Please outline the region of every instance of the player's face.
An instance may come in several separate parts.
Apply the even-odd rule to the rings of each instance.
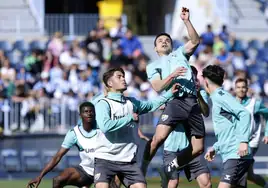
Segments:
[[[238,82],[237,84],[236,82],[235,88],[235,92],[236,96],[240,98],[244,98],[247,94],[248,89],[246,83],[242,82]]]
[[[87,106],[82,108],[82,112],[80,113],[81,119],[82,117],[83,122],[87,122],[90,123],[95,121],[95,109],[92,107]]]
[[[114,75],[109,79],[108,84],[112,89],[118,91],[122,91],[122,92],[126,90],[127,88],[127,86],[124,74],[122,72],[118,71],[114,72]]]
[[[167,54],[171,53],[172,49],[172,45],[171,40],[170,38],[164,35],[160,36],[159,36],[156,41],[155,51],[159,54],[169,55]]]

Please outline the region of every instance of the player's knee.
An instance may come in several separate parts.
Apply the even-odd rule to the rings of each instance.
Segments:
[[[53,178],[53,188],[60,188],[64,186],[64,179],[62,177],[58,176],[58,177]]]
[[[200,188],[211,188],[212,186],[211,181],[209,181],[205,182],[202,186],[201,184]]]
[[[177,188],[178,186],[178,182],[179,184],[178,180],[170,180],[168,184],[168,188]]]

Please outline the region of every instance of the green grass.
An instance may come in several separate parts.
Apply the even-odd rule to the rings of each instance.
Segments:
[[[0,188],[25,188],[29,180],[11,180],[13,181],[5,180],[0,180]],[[180,188],[196,188],[198,187],[195,181],[194,181],[190,183],[185,179],[181,179],[180,184]],[[147,179],[148,187],[149,188],[159,188],[160,186],[160,179],[158,178],[154,178],[150,179]],[[39,187],[40,188],[48,188],[52,187],[52,183],[50,179],[44,179],[41,183]],[[212,178],[213,188],[216,188],[218,184],[219,180],[219,178]],[[249,188],[259,188],[259,187],[249,182],[248,187]],[[66,188],[74,188],[73,186],[69,186]]]

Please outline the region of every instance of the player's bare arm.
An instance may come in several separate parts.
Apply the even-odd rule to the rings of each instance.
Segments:
[[[39,184],[40,184],[43,177],[49,172],[54,169],[55,166],[59,163],[61,159],[61,158],[70,150],[62,147],[59,150],[53,157],[45,167],[42,171],[39,176],[32,180],[28,183],[27,188],[38,188]]]
[[[200,41],[199,35],[197,33],[190,20],[190,16],[189,9],[184,7],[183,6],[182,11],[180,16],[182,20],[183,20],[188,32],[190,40],[184,45],[185,51],[185,53],[189,56],[191,56],[194,52],[198,45],[199,45]]]
[[[151,81],[151,84],[153,88],[156,92],[161,92],[167,88],[168,87],[169,87],[172,82],[172,80],[179,76],[183,76],[185,74],[187,69],[183,67],[178,67],[175,71],[166,78],[162,80],[161,79],[159,75],[159,78],[157,78]]]

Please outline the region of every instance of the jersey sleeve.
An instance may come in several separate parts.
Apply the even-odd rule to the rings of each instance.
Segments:
[[[254,113],[256,113],[262,115],[265,120],[265,136],[268,136],[268,109],[262,101],[258,100],[257,99],[256,104],[254,109]]]
[[[73,129],[72,129],[68,131],[61,146],[64,148],[69,149],[77,143],[77,138]]]
[[[236,130],[237,128],[237,136],[241,143],[242,142],[247,142],[249,141],[250,133],[250,123],[251,123],[250,119],[251,117],[249,112],[233,97],[229,94],[228,93],[224,93],[221,91],[220,91],[217,97],[218,97],[217,100],[222,107],[226,109],[227,109],[227,111],[231,113],[236,117],[237,121]]]
[[[209,99],[208,95],[205,90],[201,89],[200,92],[201,95],[205,102],[208,104],[208,99]]]
[[[157,68],[154,66],[155,62],[150,63],[148,66],[147,64],[146,70],[147,76],[149,81],[151,82],[153,80],[157,79],[161,79],[161,70],[158,68]]]
[[[185,47],[183,46],[181,46],[172,53],[176,53],[174,54],[178,56],[184,56],[188,61],[190,57],[190,56],[187,55],[185,49]]]

